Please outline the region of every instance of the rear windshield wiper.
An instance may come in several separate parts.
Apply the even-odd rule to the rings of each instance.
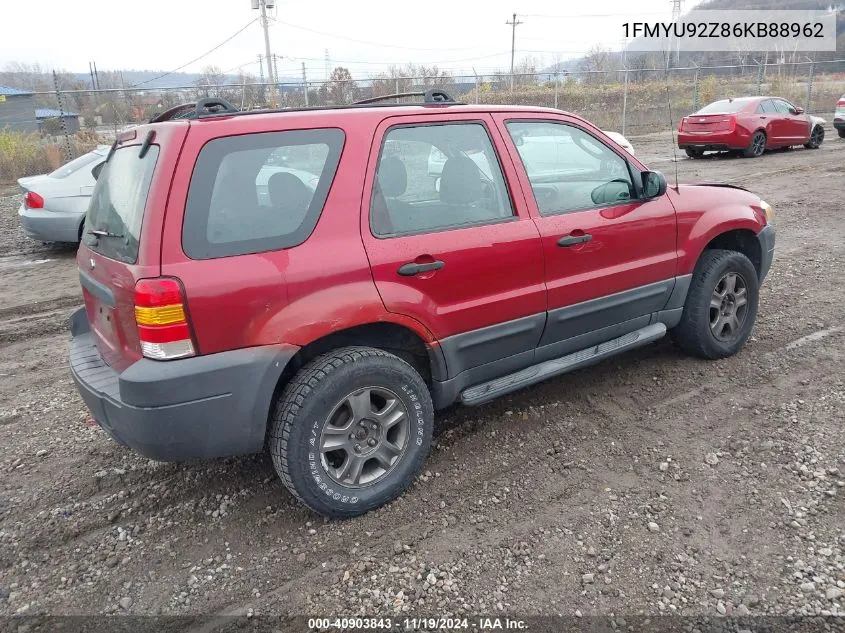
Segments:
[[[106,230],[94,229],[89,229],[87,233],[100,237],[104,237],[123,238],[125,234],[113,233]]]

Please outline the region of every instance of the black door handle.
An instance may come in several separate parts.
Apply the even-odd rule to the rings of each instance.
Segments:
[[[568,235],[563,237],[558,240],[557,245],[563,247],[567,247],[572,246],[577,244],[589,242],[592,238],[592,234],[584,234],[580,235]]]
[[[404,276],[411,276],[430,271],[438,270],[444,267],[444,262],[439,260],[432,261],[434,262],[422,263],[411,262],[403,265],[398,269],[398,274]]]

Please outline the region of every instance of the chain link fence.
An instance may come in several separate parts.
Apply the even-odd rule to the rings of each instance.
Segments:
[[[148,121],[152,116],[176,105],[208,97],[222,97],[241,109],[316,107],[347,104],[370,97],[442,87],[458,101],[471,104],[508,104],[553,107],[579,114],[604,129],[635,135],[675,128],[680,118],[717,99],[738,96],[769,94],[783,97],[813,113],[830,115],[837,99],[845,90],[845,60],[808,61],[762,65],[754,62],[738,65],[660,69],[648,68],[519,74],[512,78],[508,73],[430,78],[424,77],[373,78],[339,81],[271,84],[267,83],[196,85],[167,88],[126,88],[103,90],[81,90],[35,93],[39,107],[58,108],[78,114],[81,129],[95,131],[107,141],[123,128]]]

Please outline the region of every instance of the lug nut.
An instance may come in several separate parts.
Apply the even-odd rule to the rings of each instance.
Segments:
[[[371,439],[368,440],[368,445],[371,447],[377,446],[375,445],[377,444],[376,440],[371,438]]]

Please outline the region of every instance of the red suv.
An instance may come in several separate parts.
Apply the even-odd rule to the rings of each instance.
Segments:
[[[435,411],[457,402],[474,405],[658,339],[671,330],[684,352],[710,359],[734,355],[748,339],[757,313],[759,286],[772,262],[774,238],[770,207],[756,195],[735,187],[713,185],[673,187],[585,120],[550,108],[457,105],[441,92],[429,91],[420,105],[373,104],[285,111],[238,112],[223,102],[201,102],[187,114],[163,116],[118,138],[93,193],[77,261],[85,305],[71,316],[70,364],[77,387],[96,420],[115,440],[157,460],[225,456],[270,450],[277,473],[295,496],[319,513],[340,518],[359,514],[395,498],[412,483],[431,442]],[[440,173],[431,175],[428,162],[437,151],[446,157]]]

